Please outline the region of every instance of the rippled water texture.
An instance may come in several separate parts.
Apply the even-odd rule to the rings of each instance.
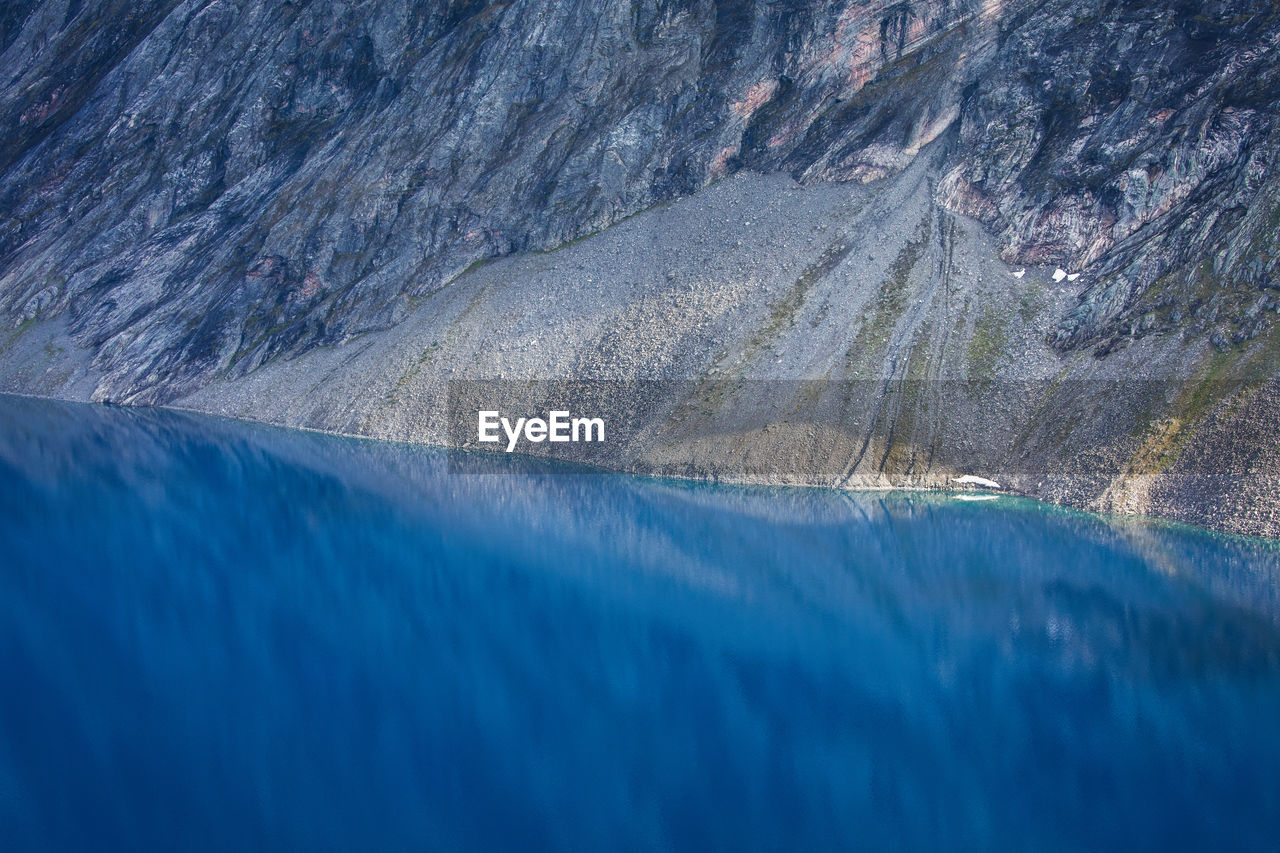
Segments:
[[[0,821],[7,849],[523,850],[528,849],[1271,849],[1280,835],[1280,554],[1274,545],[1155,523],[1111,521],[1009,499],[974,504],[936,496],[721,487],[598,474],[570,475],[504,458],[486,476],[450,473],[443,452],[283,431],[185,415],[0,398]]]

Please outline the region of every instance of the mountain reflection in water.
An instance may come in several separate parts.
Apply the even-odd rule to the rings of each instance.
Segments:
[[[294,432],[172,412],[117,409],[0,396],[0,819],[8,849],[796,849],[1265,849],[1280,837],[1280,554],[1274,544],[1152,522],[1110,520],[1013,499],[967,504],[939,495],[732,487],[564,471],[539,461],[493,457],[488,474],[451,474],[447,452]]]

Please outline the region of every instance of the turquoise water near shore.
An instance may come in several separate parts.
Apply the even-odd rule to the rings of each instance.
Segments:
[[[495,458],[487,475],[452,474],[445,451],[342,439],[194,416],[0,397],[0,819],[6,850],[445,849],[1274,849],[1280,825],[1280,547],[1159,522],[1107,519],[1013,499],[967,504],[944,495],[731,487],[562,470],[527,460]]]

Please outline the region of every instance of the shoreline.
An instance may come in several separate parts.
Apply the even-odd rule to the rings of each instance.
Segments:
[[[72,401],[30,393],[3,391],[0,395],[35,400],[104,407],[133,412],[170,412],[235,423],[408,448],[512,461],[518,464],[532,463],[587,468],[582,474],[599,475],[604,474],[678,483],[719,485],[748,488],[786,489],[810,489],[836,493],[934,495],[941,497],[985,496],[1031,502],[1045,509],[1078,513],[1110,523],[1131,521],[1147,524],[1169,525],[1280,548],[1280,537],[1220,528],[1159,514],[1108,512],[1051,499],[1009,488],[999,490],[950,488],[940,485],[893,484],[887,485],[866,484],[841,486],[812,482],[779,482],[762,478],[720,477],[646,471],[516,451],[510,453],[452,446],[447,444],[364,435],[323,428],[285,424],[173,405],[150,406]],[[568,476],[579,472],[552,472]]]

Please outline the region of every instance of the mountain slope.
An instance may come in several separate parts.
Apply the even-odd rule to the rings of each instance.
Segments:
[[[0,112],[9,128],[0,156],[0,389],[142,404],[176,403],[343,431],[426,440],[446,439],[440,408],[447,377],[777,378],[836,382],[1040,382],[1033,398],[999,405],[991,465],[1024,451],[1037,462],[1016,465],[1018,489],[1073,503],[1218,522],[1210,493],[1243,501],[1235,529],[1276,532],[1266,388],[1277,372],[1280,65],[1280,9],[1262,0],[775,2],[528,0],[505,2],[73,2],[11,3],[0,16]],[[935,460],[927,448],[966,442],[944,420],[979,429],[967,404],[934,399],[931,426],[871,438],[908,399],[868,384],[864,401],[876,418],[845,430],[854,450],[826,448],[836,473],[799,459],[753,478],[839,483],[942,483],[962,460]],[[1169,384],[1149,399],[1091,391],[1074,401],[1054,396],[1055,382],[1125,382],[1135,377]],[[715,475],[737,465],[704,448],[690,459],[616,458],[612,464]],[[589,275],[538,272],[550,249],[599,233],[560,252],[612,259]],[[1255,446],[1218,492],[1205,483],[1205,464]],[[1086,397],[1108,412],[1101,428],[1046,429],[1079,413]],[[1097,456],[1091,475],[1053,479],[1083,448]],[[554,333],[555,351],[520,325],[535,318]],[[1199,459],[1199,474],[1176,475],[1178,459]],[[677,406],[684,392],[667,388],[664,405]],[[1052,282],[1058,264],[1080,277]]]

